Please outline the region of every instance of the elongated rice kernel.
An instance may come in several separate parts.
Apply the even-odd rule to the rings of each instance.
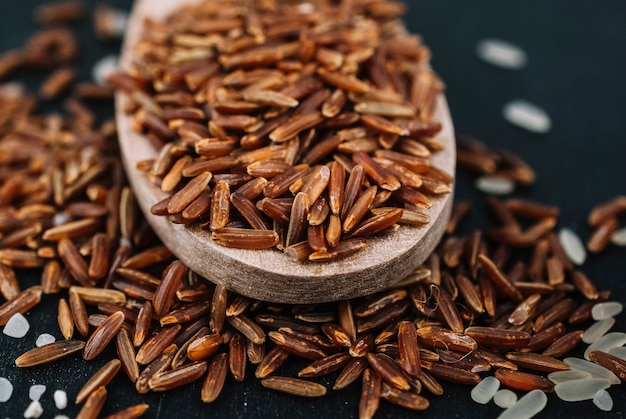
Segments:
[[[7,336],[15,338],[22,338],[29,332],[30,326],[28,320],[19,312],[12,315],[9,319],[4,327],[3,332]]]
[[[593,398],[593,402],[600,410],[607,411],[611,411],[613,407],[613,401],[609,393],[604,389],[597,391]]]
[[[611,332],[613,333],[608,333],[593,343],[585,350],[584,355],[585,359],[589,360],[589,353],[594,350],[598,350],[603,352],[607,352],[613,348],[623,346],[626,342],[626,333],[620,332]]]
[[[477,179],[475,184],[476,188],[485,193],[489,195],[507,195],[513,192],[515,185],[511,179],[494,175],[485,175],[487,176],[482,176]]]
[[[492,65],[507,69],[515,70],[523,68],[526,65],[527,59],[526,53],[521,48],[501,39],[487,38],[478,42],[476,49],[476,53],[480,59]]]
[[[6,378],[4,377],[0,377],[0,403],[6,402],[11,398],[13,391],[13,386],[11,382]]]
[[[568,257],[573,263],[577,265],[581,265],[585,262],[586,258],[586,252],[584,244],[576,233],[570,229],[566,228],[562,228],[558,234],[559,240],[563,249]]]
[[[609,388],[610,384],[608,380],[603,378],[586,378],[584,379],[567,381],[560,383],[555,386],[555,392],[560,399],[566,401],[580,401],[593,399],[594,396],[599,390],[603,390]]]
[[[615,318],[612,317],[604,320],[598,321],[585,330],[582,338],[583,342],[590,344],[596,341],[606,334],[613,326],[615,323]]]
[[[498,390],[495,394],[493,398],[494,403],[499,407],[504,409],[508,408],[512,406],[517,402],[518,398],[516,394],[512,391],[508,389],[501,389],[503,390]]]
[[[611,237],[611,243],[612,243],[617,246],[622,246],[622,247],[626,246],[626,227],[619,229],[614,232]]]
[[[510,123],[519,127],[535,133],[547,133],[551,128],[552,123],[548,114],[542,109],[533,104],[521,99],[517,99],[511,101],[504,105],[502,113],[504,118]]]
[[[612,372],[606,368],[592,362],[583,359],[572,357],[568,357],[563,360],[566,364],[570,365],[571,369],[586,372],[591,374],[592,378],[601,378],[606,380],[612,385],[618,384],[622,381]]]
[[[609,318],[614,317],[623,311],[623,304],[618,302],[612,301],[607,302],[602,302],[594,305],[591,312],[593,319],[597,321],[605,320]]]
[[[501,413],[498,417],[498,419],[522,419],[531,418],[543,410],[547,403],[547,396],[542,390],[532,390],[521,398],[513,405]]]
[[[570,370],[552,372],[547,376],[549,380],[556,384],[568,381],[577,380],[579,379],[590,378],[591,374],[588,372],[572,369]]]
[[[488,376],[482,380],[472,389],[470,394],[472,399],[476,402],[481,404],[485,404],[489,402],[494,396],[498,390],[500,386],[499,380],[492,376]]]
[[[45,385],[35,384],[37,385],[32,385],[29,389],[29,399],[35,401],[41,400],[40,399],[40,397],[44,394],[46,390],[46,386]]]

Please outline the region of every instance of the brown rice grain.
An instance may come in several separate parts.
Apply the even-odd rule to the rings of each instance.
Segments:
[[[228,353],[221,353],[214,356],[207,368],[208,372],[202,387],[201,394],[201,400],[205,403],[211,403],[216,400],[222,390],[228,371]]]
[[[113,359],[100,368],[97,372],[93,374],[81,388],[77,394],[75,403],[80,404],[98,389],[107,385],[115,377],[121,366],[121,363],[119,359]]]
[[[121,327],[125,319],[123,311],[117,311],[109,316],[91,335],[85,344],[83,351],[83,359],[88,360],[92,360],[98,356],[102,352],[117,333]]]

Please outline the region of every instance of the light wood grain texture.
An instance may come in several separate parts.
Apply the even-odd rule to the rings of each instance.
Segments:
[[[139,203],[150,224],[162,241],[189,267],[211,281],[224,281],[228,289],[249,297],[273,302],[294,303],[313,303],[352,298],[369,294],[389,287],[403,278],[423,262],[435,247],[443,235],[451,211],[453,196],[449,194],[434,198],[432,207],[427,212],[434,221],[423,227],[403,227],[392,233],[368,239],[368,248],[350,257],[338,261],[321,263],[303,263],[290,261],[282,252],[274,250],[254,251],[222,247],[213,242],[209,231],[197,227],[173,224],[165,217],[157,217],[150,214],[149,208],[166,196],[159,188],[152,184],[146,175],[135,168],[136,162],[154,157],[156,153],[150,142],[132,129],[130,118],[122,112],[125,98],[119,93],[116,98],[117,120],[122,156],[129,180]],[[199,0],[137,0],[129,23],[121,58],[122,68],[127,68],[131,60],[131,47],[139,38],[144,17],[162,18],[178,7]],[[455,148],[453,125],[445,99],[442,95],[439,99],[435,119],[442,122],[443,128],[438,137],[445,145],[445,150],[432,155],[432,163],[450,174],[454,174]]]

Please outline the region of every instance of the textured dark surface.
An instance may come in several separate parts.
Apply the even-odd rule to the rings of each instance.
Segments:
[[[585,239],[591,234],[585,218],[593,205],[618,194],[626,194],[626,82],[624,76],[626,72],[626,4],[621,0],[607,0],[599,2],[520,2],[431,0],[413,2],[407,21],[411,31],[421,33],[433,52],[433,65],[447,83],[447,93],[457,133],[475,136],[490,145],[517,153],[535,168],[538,178],[534,186],[518,189],[514,195],[561,206],[562,210],[558,228],[568,226]],[[188,417],[313,417],[324,418],[357,417],[360,384],[356,384],[341,392],[332,392],[320,400],[304,400],[263,390],[250,368],[246,374],[251,378],[240,384],[229,378],[223,393],[215,404],[203,405],[199,399],[199,382],[165,394],[137,395],[125,376],[120,374],[109,387],[105,413],[110,413],[132,404],[144,402],[152,405],[146,417],[157,418]],[[72,403],[78,390],[89,376],[114,355],[112,350],[89,364],[75,357],[52,365],[19,371],[12,360],[33,345],[38,335],[45,332],[61,337],[56,321],[56,296],[47,298],[27,315],[31,328],[25,338],[18,340],[0,334],[0,376],[8,378],[15,387],[11,401],[0,404],[0,417],[21,418],[28,403],[28,388],[33,384],[46,384],[48,389],[41,399],[47,418],[61,412],[73,418],[79,409]],[[601,289],[612,289],[612,300],[626,300],[626,249],[611,247],[601,255],[590,255],[583,268]],[[484,407],[471,402],[468,387],[445,384],[446,394],[440,397],[429,397],[432,407],[418,416],[437,418],[468,417],[496,417],[501,410],[492,403]],[[0,1],[0,51],[19,46],[35,26],[31,20],[32,8],[38,1],[24,0],[18,2]],[[478,60],[473,52],[477,41],[486,37],[502,38],[521,46],[529,56],[527,67],[520,71],[507,71],[492,67]],[[502,105],[513,98],[523,98],[545,109],[552,116],[553,128],[547,135],[535,135],[510,125],[500,117]],[[623,417],[626,410],[626,392],[621,384],[610,389],[616,407],[609,413],[600,412],[591,402],[565,403],[550,394],[547,407],[539,417]],[[89,77],[91,65],[97,59],[116,50],[117,44],[94,41],[88,22],[76,26],[82,47],[81,69],[84,80]],[[473,177],[459,174],[456,196],[474,201],[474,210],[463,226],[468,232],[483,223],[484,198],[473,188]],[[377,417],[411,417],[415,414],[382,402]],[[70,401],[69,408],[58,413],[51,398],[55,389],[67,390]],[[42,80],[42,75],[27,73],[19,76],[34,91]],[[36,272],[19,275],[24,288],[39,281]],[[626,331],[626,313],[618,315],[615,331]],[[280,370],[280,374],[293,374],[305,364],[289,364],[291,368]],[[318,381],[330,387],[335,376]],[[111,4],[129,7],[128,2],[109,0]],[[42,106],[44,110],[55,109],[55,104]],[[111,109],[102,108],[103,115],[111,115]]]

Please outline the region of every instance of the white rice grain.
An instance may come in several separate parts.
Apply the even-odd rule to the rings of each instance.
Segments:
[[[500,419],[527,419],[531,418],[544,409],[547,403],[547,396],[542,390],[532,390],[521,398],[513,405],[501,413],[498,417]]]
[[[505,119],[512,124],[535,133],[547,133],[551,128],[552,123],[550,117],[544,110],[533,104],[524,100],[516,99],[505,104],[503,108],[502,114]]]
[[[482,176],[477,179],[475,184],[476,188],[485,193],[489,195],[507,195],[513,192],[515,185],[511,179],[495,175],[485,175],[487,176]]]
[[[470,394],[472,399],[477,403],[481,404],[485,404],[489,402],[494,396],[500,387],[500,383],[498,379],[492,376],[488,376],[482,380],[472,389]]]
[[[585,378],[587,379],[573,380],[557,384],[554,389],[557,396],[562,400],[571,402],[576,401],[588,400],[593,399],[596,393],[601,390],[605,390],[611,386],[608,380],[601,378]]]
[[[626,246],[626,227],[619,229],[614,232],[611,237],[611,242],[615,245],[623,247]]]
[[[591,313],[593,319],[597,321],[604,320],[615,316],[622,312],[623,308],[623,304],[619,302],[613,301],[606,301],[608,302],[603,302],[593,305]]]
[[[45,385],[35,384],[37,385],[32,385],[29,389],[29,396],[30,400],[35,401],[39,401],[41,397],[45,392],[46,391],[46,387]]]
[[[6,402],[11,398],[13,391],[13,386],[11,382],[6,378],[2,377],[0,377],[0,403],[2,403]]]
[[[563,371],[556,371],[548,374],[547,378],[555,384],[558,384],[563,382],[581,379],[592,377],[589,372],[577,370],[565,370]]]
[[[23,416],[27,419],[32,418],[39,418],[43,413],[44,412],[42,406],[39,401],[35,401],[37,400],[31,402],[24,412]]]
[[[564,251],[568,257],[573,263],[577,265],[581,265],[585,262],[586,258],[586,252],[585,247],[582,241],[576,233],[570,229],[566,228],[562,228],[558,234],[559,240]]]
[[[503,389],[496,392],[493,399],[494,403],[498,406],[504,409],[509,408],[517,402],[518,398],[516,394],[512,391],[507,389]]]
[[[37,337],[36,344],[37,348],[48,344],[53,343],[57,340],[56,339],[55,337],[47,333],[43,333]]]
[[[499,39],[491,38],[487,38],[478,42],[476,49],[476,53],[479,58],[488,63],[495,66],[507,69],[515,70],[523,68],[526,64],[527,60],[527,55],[521,48],[506,41]]]
[[[607,411],[611,411],[613,407],[613,401],[610,395],[605,389],[597,391],[593,398],[593,402],[600,410]]]
[[[604,320],[598,321],[591,325],[583,334],[582,338],[583,342],[590,344],[596,341],[606,334],[613,326],[615,323],[615,318],[609,318]]]
[[[107,85],[107,78],[109,75],[118,71],[119,67],[118,57],[112,54],[103,57],[95,63],[92,69],[92,77],[95,82],[101,85]]]
[[[21,313],[15,313],[7,322],[3,330],[4,334],[10,337],[17,338],[23,338],[28,332],[30,328],[29,322],[27,320]]]
[[[62,410],[66,408],[68,403],[67,393],[65,391],[61,390],[56,390],[53,396],[56,408],[60,410]]]

